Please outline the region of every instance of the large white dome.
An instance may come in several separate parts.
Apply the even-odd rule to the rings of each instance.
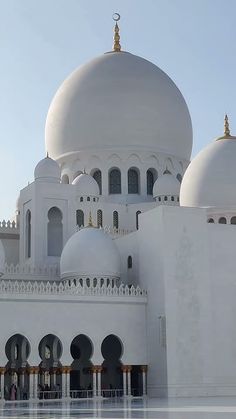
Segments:
[[[72,235],[66,244],[63,250],[60,263],[61,277],[62,279],[79,278],[83,277],[92,279],[95,278],[118,278],[120,275],[120,256],[113,239],[101,229],[90,227],[86,227]]]
[[[46,148],[52,158],[56,159],[65,154],[85,150],[109,148],[132,148],[162,152],[189,160],[192,148],[192,129],[190,115],[183,96],[171,79],[159,68],[147,60],[126,52],[110,52],[96,58],[76,70],[64,81],[54,97],[49,110],[46,123]]]
[[[199,207],[236,207],[236,163],[236,137],[229,137],[227,138],[222,138],[210,144],[204,149],[192,160],[185,173],[182,181],[180,193],[180,206]]]

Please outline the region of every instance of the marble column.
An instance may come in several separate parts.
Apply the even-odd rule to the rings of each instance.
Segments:
[[[4,367],[0,367],[0,387],[1,397],[0,399],[3,400],[4,400],[4,376],[6,369]]]
[[[62,389],[61,387],[62,394],[62,398],[65,398],[66,396],[66,385],[67,387],[66,376],[67,378],[66,369],[68,367],[64,367],[64,365],[61,369],[62,379]]]
[[[34,389],[34,367],[32,366],[30,367],[29,368],[29,400],[33,400],[34,398],[34,392],[35,394]]]
[[[143,365],[142,367],[141,365],[142,377],[142,384],[143,392],[143,396],[146,396],[147,394],[147,365]]]
[[[100,397],[102,396],[101,391],[101,378],[102,366],[97,366],[97,396]]]
[[[66,398],[70,398],[70,378],[71,366],[67,366],[65,371],[66,371]]]
[[[93,383],[93,397],[95,398],[97,395],[97,370],[96,366],[94,366],[92,367]]]
[[[122,367],[123,375],[123,396],[126,397],[127,395],[127,368],[124,364]]]
[[[39,372],[39,368],[40,367],[36,366],[34,368],[34,397],[33,397],[36,401],[39,397],[38,390],[38,386]]]
[[[131,374],[132,366],[127,366],[127,376],[128,392],[128,397],[131,397]]]

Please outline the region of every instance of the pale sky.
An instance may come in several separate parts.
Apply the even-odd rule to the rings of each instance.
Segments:
[[[20,190],[33,180],[34,167],[45,154],[44,135],[45,119],[50,102],[60,84],[75,68],[96,56],[111,49],[113,21],[111,17],[114,12],[119,12],[121,16],[120,27],[122,49],[141,56],[155,63],[171,77],[180,89],[188,105],[193,124],[194,138],[193,156],[216,137],[222,134],[224,113],[228,112],[232,133],[236,134],[236,73],[235,69],[236,61],[236,0],[30,0],[0,0],[1,12],[0,39],[1,64],[0,73],[1,152],[0,157],[0,219],[10,219],[14,213],[16,200]]]

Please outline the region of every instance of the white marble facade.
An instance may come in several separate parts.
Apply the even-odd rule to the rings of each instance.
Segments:
[[[235,178],[236,139],[230,133],[227,115],[224,134],[189,164],[192,146],[192,132],[190,115],[182,94],[167,75],[147,60],[119,50],[115,42],[113,50],[95,59],[74,71],[59,88],[49,109],[46,125],[46,157],[39,162],[35,169],[33,182],[20,191],[14,220],[0,222],[0,332],[0,371],[2,400],[53,398],[160,396],[197,396],[236,395],[236,336],[234,332],[236,289],[235,285],[236,211]]]

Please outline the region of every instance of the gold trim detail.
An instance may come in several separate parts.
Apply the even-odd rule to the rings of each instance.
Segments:
[[[121,50],[120,40],[119,27],[117,23],[120,19],[120,15],[118,13],[114,13],[112,18],[116,23],[114,28],[113,45],[113,51],[116,52],[120,52]]]
[[[229,121],[228,116],[229,115],[225,114],[224,121],[224,135],[216,139],[216,141],[224,139],[236,139],[236,136],[232,136],[230,133]]]

